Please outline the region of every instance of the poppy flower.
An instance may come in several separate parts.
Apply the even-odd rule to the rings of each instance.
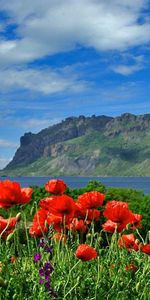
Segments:
[[[13,232],[13,230],[15,227],[17,223],[17,218],[15,217],[10,218],[6,219],[1,216],[0,217],[0,234],[2,234],[2,238],[6,238],[9,234]]]
[[[10,258],[10,262],[13,263],[14,263],[18,260],[17,259],[15,256],[11,256]]]
[[[139,250],[139,246],[135,237],[134,234],[129,234],[127,235],[122,235],[118,242],[118,245],[119,243],[120,247],[124,247],[123,246],[129,250],[130,252],[133,248],[136,252],[137,251]]]
[[[65,223],[65,224],[70,222],[70,218],[68,219],[69,218],[65,218],[65,221],[63,217],[59,215],[55,215],[51,213],[48,212],[47,217],[47,222],[49,226],[50,224],[53,228],[55,230],[60,232],[63,229],[64,225],[64,221]]]
[[[133,221],[133,213],[129,210],[128,205],[128,203],[119,201],[110,201],[112,202],[107,202],[103,215],[109,219],[113,222],[118,223],[123,223],[127,225]]]
[[[96,207],[102,206],[104,200],[105,194],[100,193],[96,191],[90,191],[92,192],[87,192],[83,194],[78,197],[77,202],[79,204],[84,208],[89,209],[98,208]]]
[[[43,233],[47,233],[48,231],[48,229],[45,224],[46,223],[48,211],[43,209],[42,207],[41,209],[39,209],[37,213],[34,216],[32,225],[30,227],[29,232],[32,237],[42,237],[43,235]]]
[[[140,222],[142,219],[142,215],[138,214],[136,214],[132,213],[132,217],[133,219],[131,221],[131,227],[129,227],[133,230],[134,230],[138,227],[142,227],[142,224],[141,226]]]
[[[76,202],[75,203],[75,211],[74,215],[77,219],[78,218],[85,220],[85,219],[90,222],[93,220],[98,221],[100,215],[100,211],[96,209],[88,209],[81,205],[80,203]]]
[[[65,220],[68,219],[73,219],[75,210],[75,205],[74,200],[70,197],[66,195],[63,195],[59,196],[55,196],[55,198],[53,200],[49,201],[49,211],[51,214],[65,218]]]
[[[148,244],[144,245],[141,249],[141,251],[145,253],[146,254],[150,255],[150,244]]]
[[[112,233],[116,232],[115,231],[119,233],[123,231],[124,228],[125,230],[126,225],[122,223],[120,223],[112,222],[111,220],[107,220],[102,226],[104,230],[104,231]]]
[[[66,227],[74,233],[79,232],[85,233],[87,229],[85,224],[83,220],[79,220],[76,218],[74,218],[70,224],[66,226]]]
[[[40,200],[39,204],[41,208],[48,210],[49,210],[51,203],[52,200],[55,200],[56,196],[49,196],[51,197],[47,197],[45,198]]]
[[[92,247],[86,244],[80,244],[77,249],[75,254],[77,258],[81,259],[83,261],[88,261],[93,259],[97,257],[97,251]]]
[[[45,185],[45,187],[46,191],[47,191],[53,194],[63,194],[65,191],[67,187],[67,186],[63,180],[57,179],[51,179],[53,180],[49,180]]]
[[[132,263],[131,263],[125,267],[125,270],[128,271],[133,271],[134,273],[137,272],[138,269],[136,265]]]
[[[13,182],[9,180],[4,180],[6,181],[0,181],[0,208],[8,208],[14,205],[19,204],[24,204],[29,202],[32,194],[33,190],[32,188],[21,188],[20,184],[19,183],[15,181]]]

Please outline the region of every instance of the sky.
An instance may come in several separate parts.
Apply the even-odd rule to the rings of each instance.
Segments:
[[[37,133],[42,129],[57,123],[69,116],[76,116],[83,115],[87,116],[96,115],[118,116],[126,112],[132,113],[137,115],[150,113],[150,1],[144,0],[51,0],[0,0],[0,170],[13,158],[16,150],[19,146],[21,136],[26,132]]]

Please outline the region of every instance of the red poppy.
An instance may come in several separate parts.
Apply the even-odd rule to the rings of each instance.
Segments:
[[[138,214],[136,214],[132,213],[133,220],[131,220],[131,227],[129,227],[133,230],[134,230],[138,227],[142,227],[142,224],[141,226],[140,222],[142,219],[142,215]]]
[[[77,249],[75,254],[77,258],[81,259],[83,261],[88,261],[93,259],[97,257],[97,251],[92,247],[86,244],[80,244]]]
[[[107,202],[103,215],[112,221],[118,223],[123,223],[127,225],[128,224],[132,222],[133,218],[132,212],[128,209],[128,203],[119,201],[110,201],[112,202]]]
[[[139,250],[139,246],[135,237],[134,234],[130,234],[126,235],[122,235],[119,241],[118,240],[118,244],[122,247],[123,246],[129,250],[130,252],[133,248],[136,252],[137,251]]]
[[[24,204],[29,202],[31,197],[33,190],[32,188],[21,188],[20,184],[17,182],[16,181],[12,182],[10,180],[6,180],[4,181],[0,181],[0,208],[8,208],[14,205],[19,204]]]
[[[18,260],[17,259],[15,256],[11,256],[10,258],[10,262],[13,263],[14,263]]]
[[[84,207],[79,203],[75,202],[75,212],[74,216],[77,218],[78,218],[88,221],[88,223],[91,223],[92,220],[98,221],[98,220],[100,216],[100,211],[96,209],[87,209]]]
[[[150,255],[150,244],[148,244],[144,245],[141,249],[141,251],[145,253],[146,254]]]
[[[19,204],[25,204],[30,202],[31,196],[33,192],[33,189],[28,187],[26,188],[21,188],[21,198],[19,202]]]
[[[67,186],[63,180],[57,179],[51,179],[53,180],[49,180],[45,185],[45,187],[46,191],[47,191],[53,194],[63,194],[65,191],[67,187]]]
[[[0,234],[2,234],[2,238],[6,238],[9,234],[13,232],[13,230],[15,227],[17,223],[17,218],[15,217],[10,218],[6,219],[1,216],[0,217]]]
[[[102,226],[104,230],[104,231],[112,233],[116,232],[115,231],[119,233],[123,231],[124,228],[125,230],[126,225],[122,223],[123,224],[119,223],[113,222],[111,220],[107,220]]]
[[[55,200],[56,196],[49,196],[51,197],[47,197],[45,198],[40,200],[39,204],[41,208],[48,210],[49,210],[51,203],[52,200]]]
[[[125,267],[126,272],[127,271],[130,271],[137,272],[138,269],[136,265],[132,263],[131,263]]]
[[[50,201],[49,202],[49,212],[54,215],[59,216],[65,219],[65,221],[69,219],[73,219],[75,210],[75,205],[74,200],[70,197],[66,195],[62,195],[60,196],[56,196]]]
[[[62,216],[55,215],[51,213],[48,212],[47,217],[47,223],[52,226],[53,226],[53,229],[59,232],[61,232],[64,228],[64,226],[65,224],[69,223],[70,223],[70,218],[68,219],[69,218],[65,218],[65,220],[64,220]],[[64,225],[64,221],[65,223]]]
[[[98,208],[96,207],[102,206],[105,195],[96,191],[90,191],[92,192],[87,192],[83,194],[78,197],[77,202],[79,204],[84,208],[89,209]]]
[[[76,233],[76,231],[79,232],[85,233],[87,229],[85,224],[83,220],[79,220],[76,218],[74,218],[70,224],[66,226],[70,231],[71,229],[73,233]]]
[[[43,233],[47,233],[48,232],[48,228],[46,227],[46,223],[48,211],[43,209],[44,208],[42,208],[38,210],[38,212],[34,215],[33,222],[29,230],[30,235],[33,237],[42,237],[43,235]]]

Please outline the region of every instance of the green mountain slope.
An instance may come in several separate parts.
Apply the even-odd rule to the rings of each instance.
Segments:
[[[114,118],[109,121],[100,129],[96,129],[91,126],[86,129],[83,135],[57,142],[46,145],[41,156],[34,161],[23,166],[18,165],[4,169],[3,173],[11,175],[28,175],[32,176],[61,175],[80,175],[87,176],[91,175],[100,176],[150,176],[150,115],[136,116],[129,114],[125,114],[120,117]],[[61,135],[61,128],[59,128],[60,132]]]

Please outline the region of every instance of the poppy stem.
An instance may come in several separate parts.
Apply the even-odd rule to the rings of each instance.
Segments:
[[[62,299],[66,299],[66,296],[68,295],[69,292],[70,294],[70,290],[68,293],[67,291],[67,294],[65,294],[66,288],[70,278],[71,273],[77,266],[80,262],[80,260],[78,260],[76,264],[69,270],[68,278],[64,287],[64,298]],[[71,290],[72,290],[72,289],[71,288]]]

